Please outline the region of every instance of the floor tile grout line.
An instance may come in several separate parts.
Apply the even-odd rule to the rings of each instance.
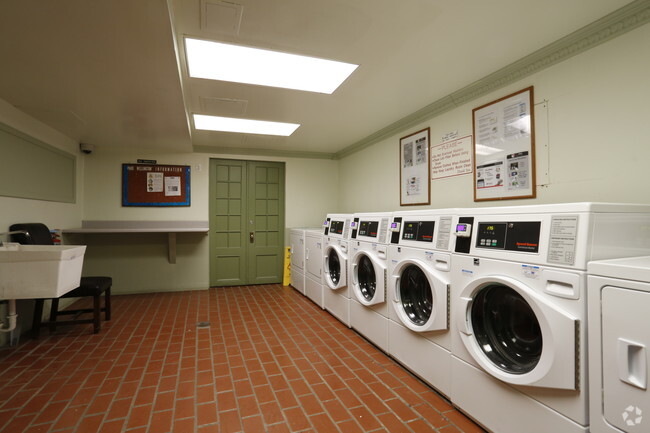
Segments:
[[[366,342],[370,343],[378,352],[387,357],[391,360],[393,364],[398,365],[389,355],[379,348],[370,342],[366,340]],[[412,407],[399,395],[395,393],[395,397],[401,400],[405,404],[410,407]],[[360,337],[366,339],[360,335],[357,331],[351,328],[348,328],[356,333]],[[420,379],[415,376],[406,370],[408,374],[418,380]],[[445,416],[439,412],[436,408],[432,407],[437,412],[442,416]],[[381,398],[377,394],[373,392],[373,395],[378,398]],[[356,373],[355,372],[355,376],[360,380],[362,380]],[[350,353],[348,349],[344,347],[342,348]],[[420,414],[417,419],[423,419]],[[402,383],[404,382],[397,378],[396,379]],[[388,370],[384,369],[388,373],[392,374]],[[452,424],[452,420],[448,420],[450,424]],[[376,378],[375,374],[371,372],[372,375]],[[435,392],[435,389],[430,391]],[[345,326],[344,323],[340,325]],[[351,354],[352,358],[355,356]],[[422,402],[426,404],[425,400]],[[402,365],[400,368],[404,368]],[[378,420],[380,423],[382,421]],[[379,378],[376,379],[379,381]]]

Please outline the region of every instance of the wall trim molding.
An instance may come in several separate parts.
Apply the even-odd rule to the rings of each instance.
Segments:
[[[578,30],[514,62],[489,75],[470,84],[381,129],[359,141],[333,154],[332,159],[341,159],[380,141],[391,137],[475,99],[511,84],[606,42],[650,22],[650,0],[637,0]]]
[[[200,145],[199,145],[193,147],[193,153],[201,153],[231,155],[243,155],[248,156],[253,155],[289,158],[325,159],[334,159],[334,153],[299,151],[278,150],[268,149],[246,148],[225,147]]]

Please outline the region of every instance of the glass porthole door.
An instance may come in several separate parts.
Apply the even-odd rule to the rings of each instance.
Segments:
[[[461,358],[468,355],[493,377],[511,384],[562,389],[579,389],[578,375],[580,319],[558,305],[552,296],[544,295],[543,291],[534,289],[519,280],[505,276],[482,276],[469,281],[467,285],[459,291],[455,298],[457,331],[468,353],[458,353]]]
[[[386,266],[384,262],[377,257],[371,252],[361,250],[352,259],[351,271],[353,280],[353,291],[358,301],[365,305],[373,305],[385,302],[385,286]]]
[[[329,246],[325,248],[324,257],[323,272],[325,283],[331,289],[338,289],[347,285],[346,280],[346,262],[345,257],[335,246]]]
[[[493,364],[507,373],[516,374],[522,374],[532,371],[539,362],[542,354],[543,344],[543,338],[539,322],[533,310],[526,300],[513,289],[503,285],[494,284],[484,287],[475,294],[471,307],[470,318],[475,338],[479,347],[485,355]]]
[[[394,307],[402,323],[411,330],[418,332],[422,332],[434,330],[448,330],[448,296],[449,286],[447,278],[441,273],[434,270],[425,263],[419,260],[404,260],[395,267],[392,277],[392,290],[394,298]]]

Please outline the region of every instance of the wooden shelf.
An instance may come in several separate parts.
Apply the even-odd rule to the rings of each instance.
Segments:
[[[82,221],[82,228],[77,228],[63,229],[62,234],[99,234],[122,233],[168,233],[168,261],[172,264],[176,264],[176,233],[208,233],[209,229],[209,221],[98,221],[94,221]]]

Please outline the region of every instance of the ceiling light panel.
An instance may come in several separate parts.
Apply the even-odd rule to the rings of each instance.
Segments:
[[[289,136],[301,125],[297,124],[245,119],[193,114],[195,129],[225,132],[242,133],[268,135]]]
[[[330,94],[334,92],[347,77],[356,69],[358,65],[291,54],[189,38],[185,38],[186,51],[188,67],[190,77],[268,86]]]

